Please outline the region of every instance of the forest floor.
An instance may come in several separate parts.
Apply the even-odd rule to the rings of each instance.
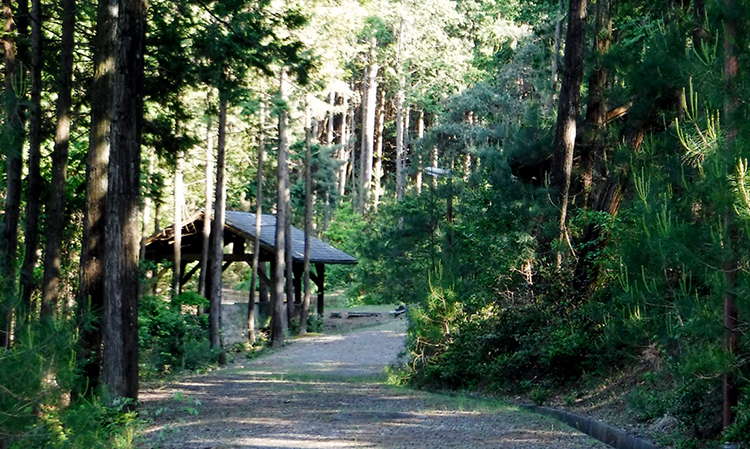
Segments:
[[[142,448],[224,449],[229,448],[536,448],[603,448],[608,447],[552,419],[533,414],[502,403],[463,396],[434,394],[387,384],[387,367],[395,364],[404,353],[406,322],[405,317],[393,318],[384,314],[376,317],[352,318],[326,318],[326,334],[314,334],[292,340],[280,350],[265,352],[257,358],[249,359],[240,354],[227,367],[202,375],[189,376],[165,385],[147,387],[140,393],[146,415],[153,421],[143,432]]]

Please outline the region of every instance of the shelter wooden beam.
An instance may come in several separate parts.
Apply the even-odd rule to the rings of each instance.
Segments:
[[[190,271],[183,276],[180,282],[182,286],[183,285],[186,284],[192,277],[201,267],[201,263],[199,261]],[[184,273],[185,271],[183,268],[182,272]]]
[[[234,254],[230,254],[226,253],[222,256],[224,261],[239,262],[245,262],[252,263],[252,259],[253,255],[248,253]],[[200,254],[186,254],[181,257],[182,263],[198,262],[202,259]],[[269,262],[270,258],[264,256],[262,252],[261,253],[260,261],[265,262]],[[172,261],[174,257],[166,257],[162,260]]]
[[[315,282],[318,288],[317,305],[317,310],[319,315],[324,315],[324,293],[325,271],[325,265],[322,263],[315,263],[316,271],[316,278]]]
[[[301,304],[302,300],[302,278],[304,274],[304,266],[300,264],[293,264],[293,274],[294,278],[293,281],[295,293],[294,295],[296,304]]]

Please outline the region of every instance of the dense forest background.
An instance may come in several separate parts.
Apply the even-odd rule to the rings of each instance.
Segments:
[[[409,346],[412,360],[402,379],[416,386],[520,394],[539,403],[559,394],[572,401],[619,375],[633,381],[627,404],[643,422],[670,415],[678,424],[664,440],[679,447],[710,447],[720,441],[750,442],[750,393],[748,353],[750,183],[747,117],[750,5],[741,0],[548,0],[259,0],[98,0],[3,0],[2,194],[4,198],[0,250],[0,447],[130,447],[137,430],[136,402],[139,378],[198,368],[227,358],[220,339],[221,259],[205,253],[204,264],[220,262],[183,289],[179,279],[195,265],[149,262],[140,250],[147,237],[203,208],[221,225],[225,209],[278,214],[359,258],[356,269],[330,267],[327,286],[346,290],[351,302],[411,304]],[[284,251],[275,264],[271,333],[248,333],[277,345],[283,337]],[[316,318],[289,309],[289,329],[304,331]],[[256,269],[228,274],[232,279],[256,292]],[[218,225],[209,237],[214,254],[223,250]]]

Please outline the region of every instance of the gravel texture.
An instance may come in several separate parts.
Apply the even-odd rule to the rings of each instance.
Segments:
[[[554,420],[514,408],[459,396],[440,395],[390,386],[384,383],[384,368],[403,355],[406,323],[403,318],[388,320],[376,326],[337,335],[312,336],[295,340],[282,349],[251,360],[239,356],[232,366],[205,375],[193,376],[162,387],[156,387],[140,392],[144,409],[153,422],[143,433],[142,448],[218,449],[231,448],[537,448],[603,448],[607,446]]]

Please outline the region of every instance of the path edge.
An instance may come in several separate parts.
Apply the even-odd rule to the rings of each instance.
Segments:
[[[526,410],[539,414],[550,416],[616,449],[660,449],[660,447],[646,440],[631,435],[620,429],[590,417],[563,410],[527,404],[524,404],[519,406]]]

